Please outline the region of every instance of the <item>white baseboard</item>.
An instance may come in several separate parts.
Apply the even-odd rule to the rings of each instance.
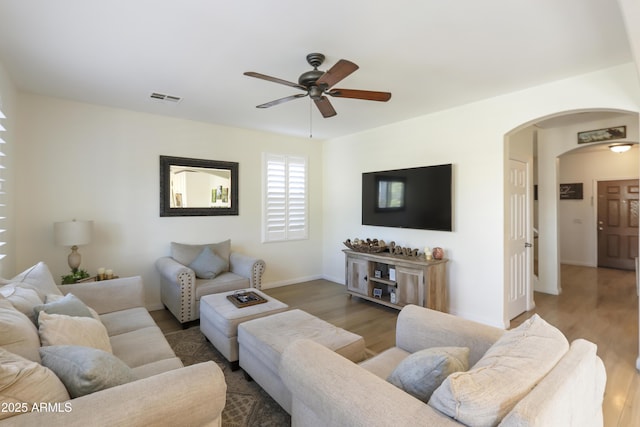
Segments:
[[[282,281],[262,283],[262,289],[267,289],[296,284],[305,282],[315,280],[323,279],[323,276],[319,275],[315,275],[313,276],[309,276],[290,279]]]
[[[577,266],[590,267],[597,267],[597,264],[595,264],[588,262],[583,261],[565,260],[560,260],[560,264],[573,265]]]

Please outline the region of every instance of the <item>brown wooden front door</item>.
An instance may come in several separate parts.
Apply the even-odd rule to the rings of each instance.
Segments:
[[[639,180],[598,181],[598,267],[615,268],[629,270],[635,270],[635,259],[638,255],[639,197]]]

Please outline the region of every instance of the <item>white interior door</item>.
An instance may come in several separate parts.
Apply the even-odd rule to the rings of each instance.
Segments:
[[[510,160],[509,167],[509,186],[508,190],[509,198],[509,212],[507,216],[509,241],[508,245],[509,249],[508,264],[509,271],[506,301],[508,318],[512,319],[527,310],[528,293],[530,284],[531,261],[528,248],[531,247],[528,241],[529,233],[529,223],[527,190],[528,184],[527,164],[516,160]]]

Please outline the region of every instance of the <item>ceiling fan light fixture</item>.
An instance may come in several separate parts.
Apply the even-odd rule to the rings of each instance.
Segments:
[[[618,144],[610,145],[609,148],[612,152],[619,153],[623,153],[631,149],[632,145],[631,143],[626,143],[622,144]]]
[[[333,86],[351,74],[359,68],[355,63],[341,59],[327,71],[317,70],[326,57],[320,53],[312,53],[307,56],[307,61],[314,69],[301,74],[297,83],[251,71],[245,72],[244,75],[292,87],[304,91],[305,93],[286,97],[258,105],[257,108],[267,108],[309,95],[324,118],[334,117],[337,113],[326,96],[385,102],[391,98],[391,93],[372,91],[348,89],[334,89]]]

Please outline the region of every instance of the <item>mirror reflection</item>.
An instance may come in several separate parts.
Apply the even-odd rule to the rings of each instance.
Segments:
[[[170,168],[170,183],[171,191],[170,208],[177,208],[208,207],[215,208],[231,208],[231,201],[229,191],[231,187],[231,171],[228,169],[216,169],[171,165]]]

